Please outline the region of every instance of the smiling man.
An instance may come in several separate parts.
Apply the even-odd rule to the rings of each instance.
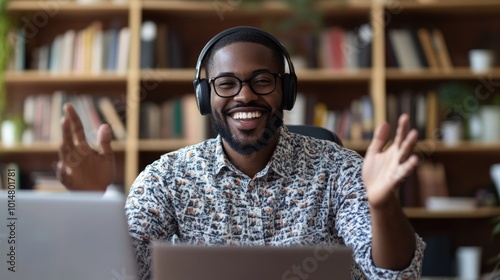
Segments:
[[[295,98],[295,76],[286,50],[270,35],[258,29],[243,27],[223,32],[210,41],[200,55],[199,64],[205,66],[206,78],[199,78],[199,69],[194,83],[201,113],[210,114],[217,137],[167,154],[145,168],[132,185],[126,205],[129,228],[137,253],[137,257],[143,280],[150,277],[151,257],[149,246],[153,240],[178,240],[189,244],[212,245],[241,245],[274,246],[334,244],[347,245],[353,249],[355,261],[351,273],[352,279],[416,279],[420,277],[424,245],[421,239],[416,235],[401,208],[395,195],[400,183],[418,164],[417,156],[411,155],[418,133],[409,130],[409,116],[401,116],[394,142],[385,150],[389,137],[389,128],[386,123],[378,127],[364,159],[354,152],[332,142],[290,133],[283,124],[283,109],[291,109]],[[91,153],[75,168],[65,162],[65,150],[87,148],[78,117],[71,106],[67,106],[59,172],[62,182],[72,189],[82,189],[85,175],[92,171],[97,185],[104,189],[111,180],[107,171],[112,161],[109,126],[103,126],[100,132],[101,154]]]

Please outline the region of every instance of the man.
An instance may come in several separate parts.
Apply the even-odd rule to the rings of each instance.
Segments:
[[[151,274],[150,267],[151,261],[149,245],[152,240],[170,240],[174,238],[192,244],[241,245],[271,245],[275,246],[329,244],[344,244],[353,248],[355,261],[352,271],[352,279],[417,279],[420,275],[424,245],[413,229],[402,211],[395,194],[399,184],[418,164],[417,156],[410,154],[417,140],[416,130],[409,131],[409,118],[405,115],[400,117],[394,142],[385,150],[390,129],[386,123],[377,128],[364,160],[357,154],[334,143],[290,133],[283,124],[283,103],[288,92],[284,92],[281,80],[286,77],[283,50],[264,32],[250,28],[241,28],[216,40],[203,60],[209,85],[209,111],[214,129],[220,135],[216,138],[166,154],[150,165],[140,174],[131,187],[126,207],[130,233],[134,242],[142,278],[148,278]],[[59,173],[62,182],[70,189],[83,189],[88,185],[103,190],[112,181],[113,161],[110,145],[111,133],[108,125],[101,126],[99,137],[101,152],[91,152],[78,166],[70,167],[65,160],[68,150],[89,149],[79,120],[72,106],[65,106],[66,116],[63,122],[64,137],[60,152]]]

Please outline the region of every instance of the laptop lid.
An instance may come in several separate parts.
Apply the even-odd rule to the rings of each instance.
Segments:
[[[324,246],[308,247],[270,247],[257,246],[253,247],[237,246],[204,246],[172,245],[165,243],[153,243],[152,248],[153,255],[152,264],[153,280],[173,279],[178,280],[195,280],[199,279],[210,280],[235,280],[276,279],[297,280],[301,279],[316,280],[334,279],[338,280],[349,279],[353,260],[351,248],[345,247],[328,247]]]
[[[113,280],[129,280],[138,279],[135,257],[125,218],[123,196],[105,196],[101,193],[68,192],[62,193],[45,193],[17,190],[14,197],[5,191],[0,191],[0,279],[22,280],[31,279]]]

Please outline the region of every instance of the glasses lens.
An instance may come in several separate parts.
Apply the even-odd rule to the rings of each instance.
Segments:
[[[223,97],[230,97],[236,95],[239,91],[241,86],[241,82],[235,77],[231,76],[221,76],[214,79],[214,87],[216,91],[217,94]]]
[[[275,88],[275,77],[273,74],[269,73],[259,73],[251,77],[251,85],[253,90],[258,94],[267,94],[272,92]]]

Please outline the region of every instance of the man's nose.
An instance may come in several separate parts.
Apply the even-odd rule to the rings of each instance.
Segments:
[[[256,100],[258,99],[258,95],[254,93],[250,86],[250,84],[246,82],[242,82],[242,87],[239,93],[234,98],[234,100],[240,102],[244,103],[248,103],[251,101]]]

